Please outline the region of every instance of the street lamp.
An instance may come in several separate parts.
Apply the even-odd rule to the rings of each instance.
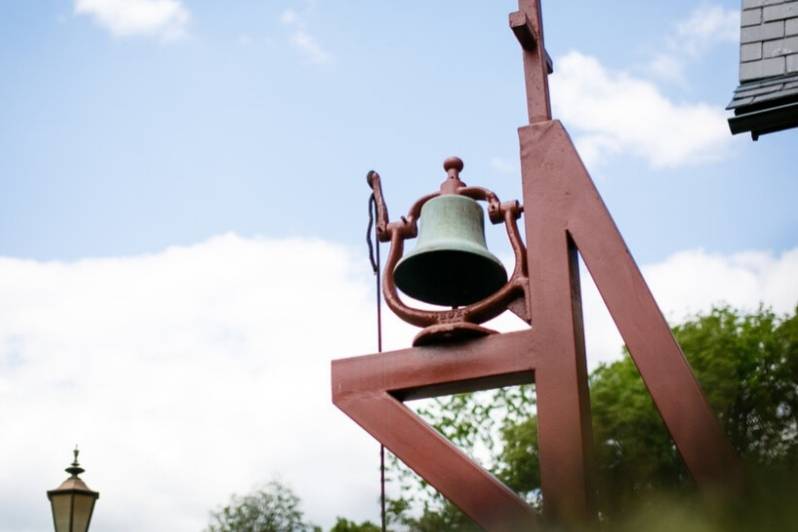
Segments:
[[[72,475],[57,488],[46,493],[51,502],[55,532],[87,532],[92,515],[94,506],[99,493],[92,490],[77,476],[85,471],[78,463],[78,451],[77,446],[74,451],[74,462],[64,470]]]

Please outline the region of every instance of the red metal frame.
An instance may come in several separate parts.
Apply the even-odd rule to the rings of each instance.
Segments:
[[[701,486],[736,485],[741,479],[741,465],[720,427],[639,270],[560,121],[551,120],[547,81],[548,65],[543,44],[539,0],[520,0],[521,12],[510,15],[510,24],[523,46],[530,124],[519,129],[530,316],[533,329],[445,345],[421,347],[332,361],[332,399],[336,405],[486,530],[516,530],[536,527],[536,514],[523,500],[469,458],[402,404],[403,400],[479,390],[529,382],[536,383],[540,462],[544,512],[554,520],[589,519],[593,515],[591,469],[592,439],[577,252],[581,254],[678,449],[696,482]]]

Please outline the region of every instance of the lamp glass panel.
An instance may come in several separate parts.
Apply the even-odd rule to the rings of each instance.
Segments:
[[[71,512],[71,504],[72,494],[70,493],[51,494],[51,503],[56,532],[73,532],[70,530]]]
[[[77,493],[74,495],[73,524],[73,529],[69,532],[85,532],[88,528],[93,507],[95,502],[95,497],[91,494]]]

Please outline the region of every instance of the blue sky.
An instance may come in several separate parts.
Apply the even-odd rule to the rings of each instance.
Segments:
[[[99,22],[91,10],[79,15],[71,2],[8,2],[0,24],[2,83],[0,186],[0,253],[45,260],[153,252],[168,245],[192,243],[229,230],[248,235],[316,237],[358,244],[363,223],[364,173],[372,167],[382,172],[393,210],[404,209],[414,197],[438,185],[442,158],[456,153],[466,161],[467,177],[495,187],[506,196],[518,195],[518,175],[499,172],[490,162],[496,158],[517,165],[516,128],[525,122],[519,49],[505,23],[514,3],[421,3],[396,9],[386,2],[182,2],[188,20],[173,17],[157,27],[126,35]],[[637,154],[617,153],[591,171],[638,260],[657,260],[679,249],[699,247],[724,253],[749,248],[781,250],[792,247],[798,218],[791,202],[798,189],[792,158],[797,132],[786,132],[754,142],[742,136],[707,145],[704,150],[726,149],[712,164],[680,164],[658,169]],[[662,96],[677,104],[707,104],[721,112],[736,85],[736,46],[732,39],[709,39],[694,55],[668,43],[697,6],[692,2],[602,4],[574,1],[545,4],[547,44],[555,59],[575,50],[599,60],[605,69],[655,83]],[[682,81],[663,81],[650,75],[650,65],[662,52],[671,52],[683,65]],[[579,121],[564,119],[573,136],[579,137]],[[312,48],[295,44],[296,34],[309,36]],[[704,4],[734,10],[737,2]],[[284,21],[286,9],[295,14],[293,23]]]
[[[197,530],[206,522],[207,510],[262,481],[281,477],[298,491],[312,520],[328,526],[336,515],[376,520],[376,444],[329,404],[329,359],[372,351],[373,296],[363,241],[366,218],[366,170],[380,170],[391,213],[396,216],[443,179],[441,163],[450,154],[465,159],[464,181],[494,188],[504,200],[520,196],[517,130],[526,120],[520,50],[506,23],[515,2],[380,2],[153,0],[4,1],[0,27],[0,419],[7,446],[0,461],[0,524],[16,532],[46,529],[49,520],[44,491],[58,484],[75,440],[83,446],[87,483],[102,492],[95,527],[107,530]],[[762,302],[786,313],[798,302],[797,130],[763,136],[758,142],[728,133],[725,108],[737,83],[738,1],[602,2],[544,1],[545,40],[556,65],[551,87],[556,117],[562,119],[667,317],[675,321],[720,301],[751,309]],[[587,340],[591,365],[619,356],[620,340],[589,281],[585,288]],[[390,347],[406,346],[414,331],[389,318],[386,335]],[[501,252],[499,234],[488,235]],[[330,494],[330,477],[341,488]]]

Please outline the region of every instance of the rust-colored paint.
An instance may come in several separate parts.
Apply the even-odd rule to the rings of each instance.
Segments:
[[[402,404],[401,400],[493,388],[500,386],[532,382],[539,349],[532,330],[517,333],[501,334],[451,345],[419,347],[398,351],[332,361],[333,401],[336,405],[484,528],[488,530],[517,530],[535,525],[536,514],[522,499],[478,465]]]
[[[548,77],[551,67],[545,48],[540,0],[519,0],[519,11],[514,13],[510,14],[510,26],[521,44],[523,56],[529,122],[532,124],[551,119],[551,109],[548,84]]]
[[[335,404],[486,530],[535,529],[537,521],[534,511],[494,477],[472,461],[402,404],[402,400],[493,388],[527,382],[536,382],[541,475],[544,511],[549,518],[562,521],[593,518],[591,466],[592,439],[577,256],[580,252],[684,461],[699,486],[737,486],[741,480],[741,466],[705,398],[639,270],[561,123],[551,119],[539,0],[519,0],[525,19],[513,14],[511,24],[517,35],[528,30],[533,36],[519,37],[523,48],[530,124],[519,129],[523,191],[523,207],[526,241],[522,263],[524,280],[522,299],[506,297],[498,305],[524,316],[533,327],[526,331],[488,336],[479,339],[338,360],[332,362],[332,397]],[[378,232],[392,243],[393,265],[401,254],[402,240],[416,235],[406,223],[421,208],[417,202],[404,221],[390,223],[378,184],[374,186],[379,208]],[[420,320],[403,311],[401,301],[388,304],[400,317],[416,325],[429,326],[429,317]],[[386,302],[399,296],[385,283]],[[385,278],[391,278],[392,262],[389,258]]]
[[[577,310],[578,295],[568,305],[562,295],[568,292],[568,280],[564,273],[568,243],[572,241],[579,251],[600,292],[659,411],[690,472],[699,484],[737,482],[740,470],[737,457],[724,435],[648,287],[560,121],[549,121],[519,129],[525,206],[525,216],[533,323],[536,330],[547,336],[545,343],[554,345],[562,341],[562,317],[570,308]],[[538,378],[539,423],[543,434],[546,415]],[[580,323],[575,334],[563,348],[582,344]],[[581,322],[577,312],[573,312],[573,322]],[[571,270],[570,281],[575,279],[578,272]],[[562,477],[552,471],[549,476]],[[581,360],[579,374],[583,371]]]

